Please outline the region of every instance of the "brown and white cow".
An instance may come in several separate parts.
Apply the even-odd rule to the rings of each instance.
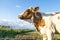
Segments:
[[[40,7],[36,7],[33,9],[34,8],[31,9],[30,7],[29,11],[25,11],[23,14],[18,16],[18,18],[24,20],[28,22],[33,23],[36,28],[37,31],[42,35],[43,39],[44,40],[53,40],[53,37],[54,33],[58,33],[56,32],[60,33],[60,12],[52,12],[55,14],[47,14],[38,12],[39,8]]]

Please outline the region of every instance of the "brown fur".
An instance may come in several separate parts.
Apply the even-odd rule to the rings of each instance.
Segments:
[[[32,11],[31,13],[30,9],[27,9],[21,16],[17,16],[21,19],[30,19],[32,16]]]
[[[43,18],[40,23],[40,26],[45,26],[45,20]]]
[[[56,12],[56,14],[60,14],[60,12]]]
[[[58,20],[60,20],[60,16],[58,16]]]
[[[45,26],[45,22],[42,18],[42,16],[40,12],[37,12],[35,17],[35,14],[33,14],[34,19],[33,20],[35,26],[38,32],[39,30],[39,26]],[[37,15],[38,17],[39,18],[36,17]]]

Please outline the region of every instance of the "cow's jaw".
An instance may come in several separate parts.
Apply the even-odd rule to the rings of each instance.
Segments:
[[[33,23],[33,17],[30,18],[32,19],[20,19],[23,20],[29,23]]]

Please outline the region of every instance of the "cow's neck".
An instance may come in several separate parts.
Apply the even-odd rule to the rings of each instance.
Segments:
[[[34,14],[33,15],[33,21],[35,28],[36,26],[37,31],[41,31],[39,29],[39,25],[42,19],[42,15],[38,12]]]

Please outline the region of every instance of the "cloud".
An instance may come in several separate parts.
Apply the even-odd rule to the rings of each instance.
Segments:
[[[35,27],[33,25],[27,22],[22,20],[18,20],[18,22],[16,21],[11,20],[7,19],[0,19],[0,25],[9,26],[14,29],[33,29],[34,31]]]
[[[21,6],[20,5],[16,5],[17,8],[21,8]]]

